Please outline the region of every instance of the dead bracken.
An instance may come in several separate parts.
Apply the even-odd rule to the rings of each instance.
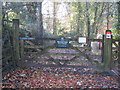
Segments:
[[[40,71],[29,69],[19,69],[21,68],[15,69],[17,70],[10,72],[12,73],[14,72],[14,76],[13,74],[9,79],[10,74],[7,74],[3,79],[3,88],[18,88],[22,87],[29,88],[116,88],[118,87],[118,83],[115,77],[113,76],[104,75],[98,74],[78,74],[74,72],[77,70],[79,70],[79,68],[62,68],[46,67],[39,67],[39,69]],[[87,72],[90,70],[83,69],[83,71]],[[11,83],[9,85],[5,84],[7,83]]]

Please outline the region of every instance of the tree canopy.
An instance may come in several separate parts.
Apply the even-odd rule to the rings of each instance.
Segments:
[[[47,37],[54,37],[59,36],[61,35],[70,37],[82,35],[82,36],[86,36],[90,38],[96,38],[100,33],[100,35],[104,34],[104,31],[108,29],[112,30],[113,34],[117,39],[118,35],[118,32],[117,34],[118,28],[117,29],[118,23],[117,24],[118,18],[118,7],[117,3],[113,2],[50,2],[46,2],[45,0],[42,2],[9,2],[3,3],[3,26],[7,25],[8,29],[12,25],[8,23],[12,21],[12,19],[20,19],[20,26],[21,30],[24,29],[31,32],[33,36],[38,38]]]

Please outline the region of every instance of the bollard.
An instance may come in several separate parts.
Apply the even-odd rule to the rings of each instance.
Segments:
[[[110,30],[106,30],[106,33],[104,37],[104,42],[103,40],[104,44],[103,42],[104,46],[102,47],[104,47],[103,54],[103,61],[104,67],[108,67],[110,70],[111,68],[112,54],[112,38],[111,31]]]

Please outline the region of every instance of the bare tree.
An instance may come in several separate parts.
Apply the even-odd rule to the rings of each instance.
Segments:
[[[109,7],[109,1],[107,4],[107,29],[109,29],[109,10],[110,12]]]
[[[77,33],[80,33],[80,14],[81,10],[79,9],[81,9],[80,2],[78,2],[78,12],[77,19],[78,17],[77,22]]]
[[[87,32],[87,37],[90,38],[90,23],[89,10],[89,2],[86,2],[86,20]]]
[[[38,2],[37,5],[38,9],[37,14],[38,14],[37,21],[37,29],[35,34],[37,39],[36,40],[37,44],[41,44],[42,46],[43,42],[43,38],[42,40],[43,36],[43,26],[42,13],[42,2]]]
[[[57,34],[56,23],[56,19],[57,7],[57,2],[53,2],[53,34]]]
[[[87,32],[87,37],[90,38],[90,23],[89,10],[89,2],[86,2],[86,20]],[[90,46],[90,42],[88,40],[88,46]]]
[[[92,25],[92,33],[97,34],[96,26],[97,20],[98,7],[98,3],[95,3],[95,8],[94,17],[94,21]]]

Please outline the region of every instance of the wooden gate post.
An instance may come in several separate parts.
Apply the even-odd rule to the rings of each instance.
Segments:
[[[17,65],[18,60],[20,59],[19,46],[19,19],[13,19],[13,45],[14,55],[14,59]]]
[[[3,4],[0,0],[0,82],[2,85],[2,4]]]
[[[104,38],[105,38],[103,34],[102,41],[102,49],[101,53],[102,57],[102,64],[104,60]]]
[[[120,71],[120,39],[119,37],[118,44],[118,68]],[[120,88],[120,84],[119,82],[119,86]],[[119,79],[119,81],[120,81],[120,80]]]
[[[21,51],[20,49],[21,53],[21,61],[24,57],[24,40],[22,38],[20,41]]]
[[[104,36],[104,42],[103,40],[104,44],[103,48],[104,46],[103,55],[104,53],[103,57],[103,61],[104,67],[109,67],[107,68],[111,69],[111,65],[112,57],[112,35],[111,38],[106,38],[106,36]]]
[[[117,26],[119,36],[119,40],[118,45],[119,45],[118,52],[118,59],[119,61],[118,62],[120,63],[120,1],[116,4],[118,4],[118,28]],[[120,65],[118,65],[119,70],[120,69]]]

